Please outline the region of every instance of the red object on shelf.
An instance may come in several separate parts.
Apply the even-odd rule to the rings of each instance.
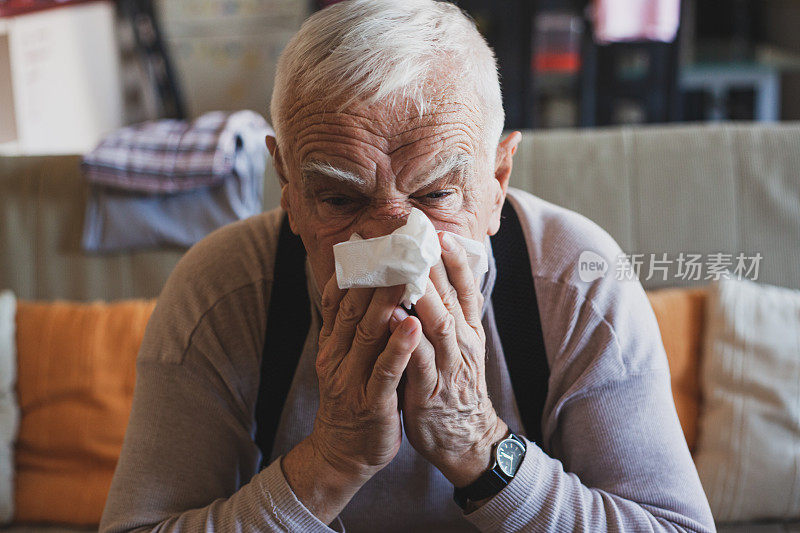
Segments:
[[[575,73],[580,69],[581,59],[579,53],[564,52],[566,53],[540,53],[534,55],[533,64],[534,71],[539,73],[552,72]]]
[[[27,14],[61,7],[90,2],[99,0],[0,0],[0,18],[4,18]]]
[[[575,12],[564,11],[560,12],[543,12],[537,15],[534,21],[533,48],[533,56],[531,60],[532,71],[536,73],[548,73],[571,74],[577,73],[581,66],[581,57],[580,52],[583,27],[580,15]]]

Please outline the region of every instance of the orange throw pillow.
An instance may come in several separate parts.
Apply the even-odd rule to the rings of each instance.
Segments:
[[[135,382],[135,361],[148,319],[155,305],[155,301],[128,301],[116,303],[18,302],[17,311],[18,382],[17,390],[21,419],[16,451],[15,523],[57,523],[73,525],[98,525],[126,430]]]
[[[697,438],[697,428],[701,394],[699,383],[699,366],[702,349],[707,291],[704,287],[690,289],[664,289],[647,293],[659,324],[660,331],[670,367],[673,398],[681,425],[690,451],[694,451]]]

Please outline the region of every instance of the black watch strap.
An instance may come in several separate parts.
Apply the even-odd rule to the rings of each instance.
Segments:
[[[503,477],[503,474],[495,471],[495,469],[491,469],[486,471],[474,482],[468,486],[454,489],[454,500],[462,509],[466,509],[468,501],[479,501],[497,494],[507,485],[510,479]]]
[[[469,502],[474,502],[491,497],[499,493],[513,478],[513,476],[508,476],[500,470],[496,462],[494,456],[495,450],[493,449],[492,467],[482,473],[478,479],[466,487],[456,487],[454,490],[454,499],[461,508],[466,510]],[[511,432],[501,442],[510,438],[517,441],[525,447],[524,441]]]

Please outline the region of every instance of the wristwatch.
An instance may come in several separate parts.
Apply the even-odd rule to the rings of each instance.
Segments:
[[[525,441],[510,431],[507,436],[493,447],[493,465],[481,475],[478,479],[468,486],[454,489],[454,500],[465,512],[470,502],[476,502],[495,495],[501,491],[514,477],[525,455],[526,449]]]

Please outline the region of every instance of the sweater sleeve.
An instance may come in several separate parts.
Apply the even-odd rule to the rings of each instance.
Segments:
[[[216,386],[183,365],[145,362],[139,364],[135,397],[126,438],[100,527],[101,532],[178,531],[297,531],[324,532],[335,531],[318,520],[295,496],[282,473],[280,458],[250,479],[259,457],[250,437],[249,428],[227,407],[224,397]],[[251,480],[237,489],[239,481]]]
[[[261,357],[271,282],[271,273],[278,216],[267,214],[219,229],[191,249],[178,264],[166,284],[150,320],[137,359],[136,383],[127,431],[99,528],[102,532],[159,531],[333,531],[314,516],[295,496],[282,473],[280,458],[259,473],[260,451],[254,441],[254,412],[260,380]]]
[[[679,445],[682,438],[671,404],[668,375],[661,372],[634,376],[591,392],[567,404],[561,416],[563,427],[559,432],[567,450],[563,461],[549,456],[536,445],[528,441],[528,450],[516,476],[502,492],[466,518],[485,532],[536,531],[570,532],[589,531],[681,531],[704,532],[714,531],[714,524],[691,460]]]
[[[714,522],[679,423],[672,398],[669,370],[655,317],[640,284],[604,279],[582,287],[562,280],[537,279],[536,287],[551,372],[543,420],[544,450],[531,443],[515,479],[502,491],[466,518],[485,532],[516,531],[679,531],[714,532]]]

